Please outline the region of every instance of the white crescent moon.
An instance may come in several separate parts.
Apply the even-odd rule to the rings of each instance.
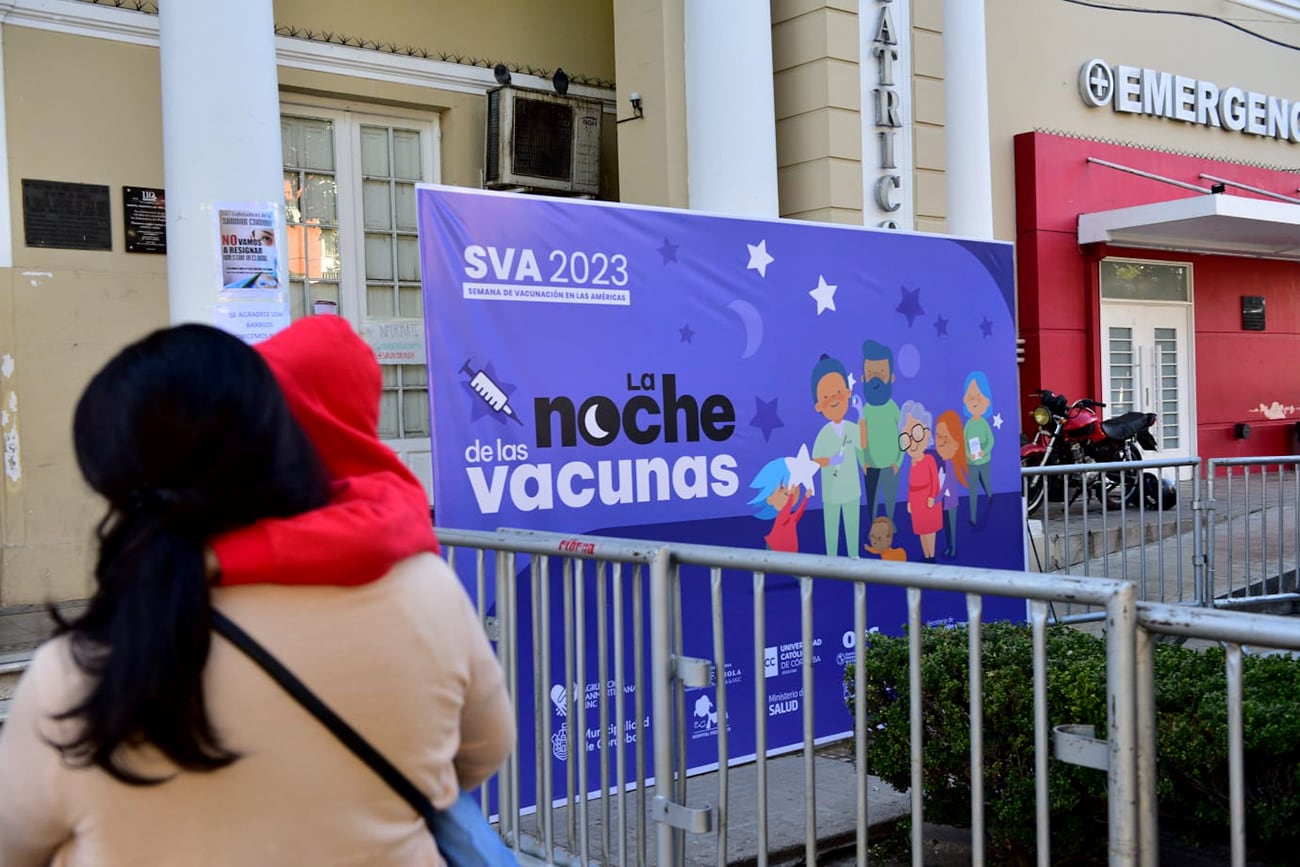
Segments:
[[[726,306],[731,310],[736,313],[745,329],[746,337],[746,344],[741,359],[752,357],[761,346],[763,335],[763,322],[759,312],[752,303],[742,300],[733,300]]]
[[[597,412],[598,406],[595,404],[589,407],[584,416],[584,427],[593,439],[603,439],[609,436],[608,432],[602,429],[597,419]]]

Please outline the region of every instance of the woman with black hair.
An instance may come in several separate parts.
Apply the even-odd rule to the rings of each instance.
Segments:
[[[382,578],[360,587],[212,587],[204,551],[217,536],[263,519],[297,515],[327,503],[331,482],[262,357],[233,337],[203,325],[161,330],[122,351],[93,378],[76,408],[73,443],[86,482],[109,503],[97,530],[96,586],[88,608],[39,650],[21,682],[0,740],[0,865],[278,864],[442,864],[422,818],[238,650],[210,634],[214,607],[255,637],[442,808],[489,776],[513,743],[514,723],[500,670],[462,586],[443,560],[428,552],[402,560]]]

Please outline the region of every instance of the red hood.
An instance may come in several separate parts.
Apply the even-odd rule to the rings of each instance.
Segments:
[[[221,567],[223,584],[279,583],[355,585],[378,579],[398,561],[425,551],[439,552],[424,487],[391,449],[376,436],[383,379],[374,353],[345,320],[327,314],[302,318],[257,347],[280,384],[295,417],[311,439],[335,484],[330,505],[286,519],[266,519],[213,540],[212,546]]]
[[[255,348],[267,361],[284,392],[292,412],[318,450],[332,478],[340,479],[381,470],[404,469],[391,450],[379,441],[377,431],[382,384],[381,372],[374,353],[345,320],[332,314],[304,317]]]

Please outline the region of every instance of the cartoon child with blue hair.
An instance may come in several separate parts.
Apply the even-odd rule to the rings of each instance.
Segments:
[[[990,464],[994,438],[993,430],[986,418],[991,406],[991,392],[988,378],[984,372],[975,370],[966,377],[963,393],[963,404],[968,420],[962,430],[966,445],[967,461],[970,473],[969,488],[970,524],[976,526],[978,511],[979,489],[981,485],[988,498],[990,508],[993,501]]]
[[[761,519],[773,519],[772,530],[764,537],[768,550],[798,553],[797,527],[810,497],[798,483],[791,483],[789,467],[785,458],[776,458],[763,466],[750,484],[750,488],[758,492],[748,504],[755,507],[755,517]]]

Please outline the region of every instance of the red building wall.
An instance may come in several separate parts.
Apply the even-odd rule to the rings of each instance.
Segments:
[[[1070,395],[1103,398],[1099,333],[1100,304],[1096,262],[1109,255],[1192,263],[1193,278],[1194,366],[1198,454],[1202,457],[1290,454],[1298,452],[1296,430],[1300,407],[1300,263],[1254,258],[1174,253],[1097,245],[1081,248],[1077,241],[1078,215],[1204,194],[1088,162],[1089,156],[1204,187],[1203,172],[1296,197],[1299,174],[1040,133],[1026,133],[1015,137],[1018,312],[1020,335],[1027,341],[1020,382],[1025,393],[1044,387]],[[1240,310],[1243,294],[1265,297],[1267,331],[1242,331]],[[1022,398],[1021,430],[1034,429],[1028,415],[1037,401]],[[1234,431],[1238,422],[1251,425],[1250,439],[1236,439]],[[1226,195],[1254,195],[1234,189]]]

